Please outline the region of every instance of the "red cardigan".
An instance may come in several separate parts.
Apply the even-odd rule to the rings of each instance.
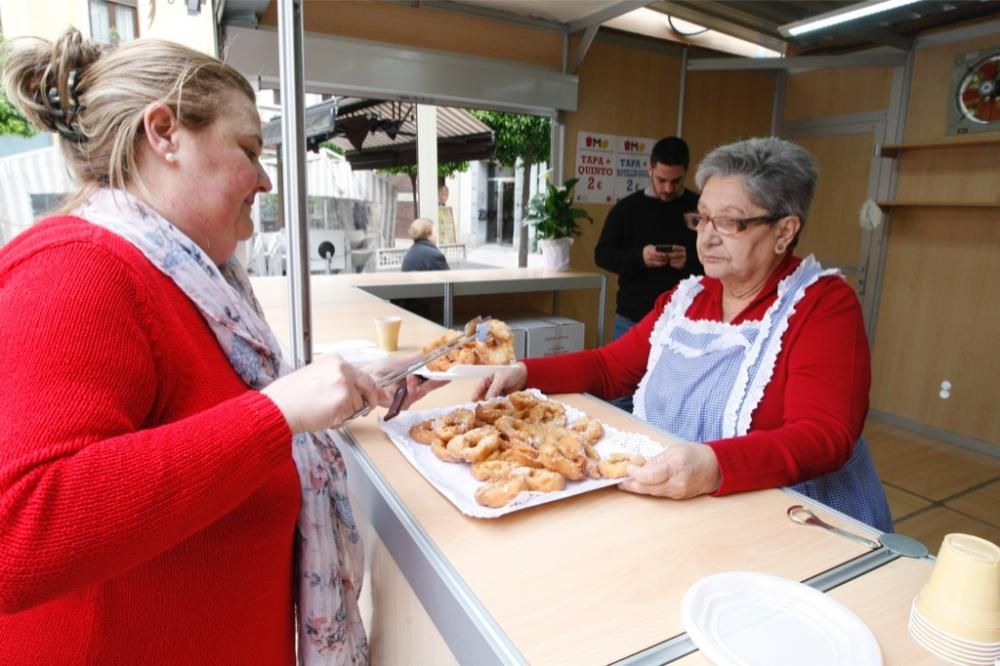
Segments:
[[[266,396],[250,389],[233,370],[194,304],[127,241],[74,217],[42,222],[0,250],[0,664],[294,664],[292,590],[293,537],[300,500],[298,477],[290,455],[291,433],[279,410]]]
[[[847,461],[862,430],[867,413],[870,382],[870,354],[861,311],[855,292],[842,278],[823,277],[807,289],[789,321],[773,375],[755,412],[747,435],[709,442],[719,461],[721,482],[717,495],[794,484],[840,468]],[[672,297],[673,290],[659,297],[653,311],[621,338],[601,348],[554,357],[524,360],[528,370],[528,384],[548,393],[585,391],[606,399],[633,392],[645,372],[653,326]],[[782,263],[754,301],[730,322],[759,321],[776,298],[778,281],[797,267],[801,260],[791,256]],[[722,321],[722,285],[717,279],[702,278],[703,290],[685,313],[692,320]]]

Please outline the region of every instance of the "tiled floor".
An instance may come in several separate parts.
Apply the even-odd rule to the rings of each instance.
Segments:
[[[888,497],[897,532],[915,537],[926,544],[932,553],[936,553],[945,534],[956,532],[969,533],[1000,544],[1000,458],[983,454],[956,446],[869,418],[865,431],[879,473]]]

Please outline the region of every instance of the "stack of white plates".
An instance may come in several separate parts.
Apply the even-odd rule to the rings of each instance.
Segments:
[[[932,653],[952,663],[973,666],[993,666],[1000,661],[1000,642],[987,643],[962,639],[936,626],[922,615],[914,598],[911,610],[908,626],[910,633],[919,644]]]

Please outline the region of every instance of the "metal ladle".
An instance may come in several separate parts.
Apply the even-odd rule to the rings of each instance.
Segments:
[[[927,547],[922,543],[908,536],[892,533],[884,533],[878,537],[878,542],[829,524],[818,517],[809,509],[801,505],[793,505],[787,509],[788,518],[796,523],[821,527],[872,550],[883,547],[892,552],[905,557],[918,558],[925,557],[928,553]]]

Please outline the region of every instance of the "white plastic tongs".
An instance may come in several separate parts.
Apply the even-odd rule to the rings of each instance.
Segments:
[[[412,359],[404,366],[381,378],[378,382],[378,387],[387,387],[399,381],[433,361],[466,344],[472,340],[486,341],[489,333],[489,323],[492,318],[488,316],[477,316],[466,324],[462,335],[436,347]],[[390,405],[383,419],[387,421],[398,415],[407,394],[407,387],[405,381],[396,392]],[[371,405],[366,405],[347,419],[349,421],[370,413]]]

